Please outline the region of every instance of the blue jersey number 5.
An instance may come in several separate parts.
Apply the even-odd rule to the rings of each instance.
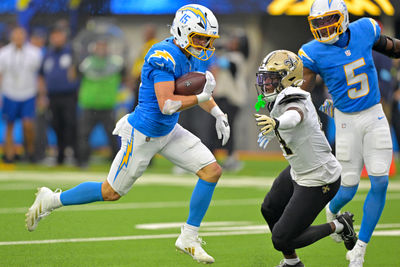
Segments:
[[[357,88],[352,88],[348,90],[348,94],[349,98],[354,99],[367,95],[369,91],[369,87],[368,76],[366,73],[362,73],[357,75],[354,74],[354,70],[361,67],[365,65],[365,63],[364,58],[361,58],[348,64],[344,65],[344,69],[348,87],[349,86],[351,86],[355,84],[360,83],[360,89],[357,90]]]

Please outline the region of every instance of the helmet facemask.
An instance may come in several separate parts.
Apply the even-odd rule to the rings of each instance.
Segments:
[[[267,102],[274,102],[277,96],[284,88],[281,83],[282,79],[282,78],[287,75],[281,72],[271,71],[260,71],[256,73],[257,79],[257,85],[260,90],[264,100]]]
[[[339,39],[339,35],[343,33],[342,23],[344,19],[343,15],[338,11],[332,11],[318,16],[309,16],[308,19],[311,31],[314,37],[317,41],[330,44],[335,43]]]
[[[188,36],[189,43],[184,49],[191,55],[201,60],[208,60],[213,54],[215,50],[215,47],[213,47],[213,43],[215,39],[219,38],[219,36],[215,36],[194,32]]]

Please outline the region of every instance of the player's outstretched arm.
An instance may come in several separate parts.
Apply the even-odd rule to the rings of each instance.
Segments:
[[[303,67],[303,79],[304,81],[301,87],[303,90],[310,92],[312,91],[315,85],[316,77],[316,73],[309,69],[305,67]]]
[[[375,44],[374,43],[373,50],[374,50],[388,56],[392,58],[400,58],[400,40],[399,40],[395,38],[391,37],[381,34],[379,38]]]

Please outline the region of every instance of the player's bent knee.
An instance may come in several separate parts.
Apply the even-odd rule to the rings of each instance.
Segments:
[[[114,190],[109,184],[108,181],[107,181],[102,184],[102,192],[103,200],[106,201],[115,201],[119,199],[120,199],[121,196],[116,192]]]
[[[197,175],[202,179],[208,182],[218,182],[219,179],[222,173],[222,169],[220,165],[216,162],[214,162],[206,166],[197,172]]]
[[[289,241],[283,238],[272,231],[272,242],[275,249],[279,251],[283,251],[288,250],[290,243],[289,245]]]

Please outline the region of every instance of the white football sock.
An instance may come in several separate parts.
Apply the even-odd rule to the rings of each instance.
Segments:
[[[343,231],[344,227],[345,226],[341,223],[336,219],[332,221],[335,225],[335,233],[341,233]]]
[[[193,226],[186,223],[185,222],[183,232],[186,234],[194,235],[198,235],[198,233],[199,227]]]
[[[299,261],[300,263],[300,259],[297,257],[298,258],[288,259],[285,258],[284,262],[285,260],[285,264],[286,263],[290,265],[296,265]]]
[[[369,244],[362,241],[359,239],[358,239],[356,243],[356,246],[360,247],[361,249],[365,251],[366,250],[366,246]]]
[[[54,193],[53,196],[52,204],[54,209],[57,208],[61,207],[62,205],[60,198],[60,196],[61,192],[56,192],[58,193]]]

